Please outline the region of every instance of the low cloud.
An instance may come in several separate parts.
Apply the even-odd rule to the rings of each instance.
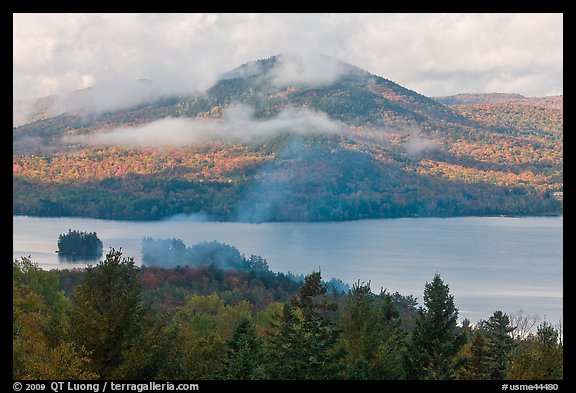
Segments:
[[[411,136],[403,146],[407,153],[413,155],[417,155],[421,154],[425,152],[439,149],[441,145],[438,141],[424,138],[424,137],[417,135],[413,135],[415,136]]]
[[[117,78],[112,81],[68,93],[45,97],[37,100],[21,100],[13,103],[13,128],[30,122],[60,115],[66,113],[78,114],[97,113],[122,109],[152,101],[163,95],[162,89],[153,82],[145,79],[133,80],[128,80],[121,78]]]
[[[304,108],[293,108],[282,111],[275,117],[267,119],[255,119],[253,108],[243,105],[236,105],[228,108],[221,119],[177,118],[166,118],[136,127],[122,127],[87,135],[69,136],[64,138],[64,142],[97,145],[152,146],[177,146],[214,141],[227,141],[239,143],[256,143],[283,133],[291,133],[300,135],[319,134],[333,134],[342,132],[344,129],[342,125],[330,119],[325,113],[312,111]]]
[[[402,131],[406,134],[406,141],[402,144],[402,148],[410,155],[414,156],[418,156],[424,153],[439,149],[441,148],[441,144],[438,140],[424,136],[421,132],[417,127],[408,127]]]
[[[128,80],[121,78],[116,78],[115,80],[100,84],[94,86],[86,89],[80,90],[64,95],[56,96],[53,105],[53,110],[62,113],[89,112],[101,112],[121,109],[133,106],[147,101],[151,101],[161,95],[159,88],[152,82],[144,79],[134,80]]]
[[[303,85],[309,87],[317,87],[331,84],[340,78],[346,71],[344,64],[335,58],[312,52],[292,52],[278,55],[277,64],[272,72],[273,82],[276,86],[281,87],[292,85]]]

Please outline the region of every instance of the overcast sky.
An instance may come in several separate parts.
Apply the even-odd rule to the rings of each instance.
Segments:
[[[100,84],[122,85],[123,81],[141,78],[151,79],[168,91],[189,92],[202,90],[211,86],[219,75],[241,64],[285,52],[315,51],[336,57],[427,96],[440,96],[461,93],[503,92],[534,96],[563,94],[563,14],[13,14],[13,100],[40,97]]]

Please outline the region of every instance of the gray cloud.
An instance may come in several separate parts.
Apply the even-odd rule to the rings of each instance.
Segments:
[[[312,52],[304,52],[300,51],[280,54],[278,58],[278,64],[274,69],[272,73],[272,82],[279,87],[285,87],[291,85],[304,85],[310,87],[317,87],[331,84],[337,80],[346,71],[343,63],[332,57]]]
[[[13,100],[32,98],[71,91],[117,80],[151,79],[166,92],[197,92],[210,87],[219,76],[240,64],[290,51],[321,52],[348,62],[428,96],[437,96],[468,92],[513,92],[528,96],[563,94],[563,14],[524,14],[13,14]],[[305,73],[292,75],[309,82],[313,76],[323,77],[305,68]],[[465,75],[482,75],[482,78],[466,78]],[[333,70],[327,70],[327,75],[333,75]]]
[[[414,134],[409,136],[406,142],[402,146],[409,155],[417,156],[425,152],[436,150],[440,148],[441,146],[440,142],[436,140],[427,138],[419,134]]]
[[[125,108],[149,101],[162,95],[164,90],[151,81],[145,80],[128,80],[120,78],[116,78],[92,87],[74,91],[69,93],[46,97],[39,100],[25,100],[13,102],[13,123],[14,127],[36,120],[59,115],[63,113],[97,113]]]
[[[64,139],[65,142],[95,145],[154,146],[176,146],[213,141],[227,141],[247,143],[255,143],[280,134],[288,132],[299,135],[340,133],[344,130],[343,126],[328,118],[327,114],[311,111],[304,108],[288,109],[281,112],[275,117],[268,119],[255,119],[253,109],[243,105],[236,105],[228,108],[221,119],[165,118],[142,126],[117,128],[88,135],[69,136]]]

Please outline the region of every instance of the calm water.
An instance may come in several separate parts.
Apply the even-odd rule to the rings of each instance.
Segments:
[[[515,314],[522,308],[524,315],[538,315],[555,324],[563,317],[563,217],[538,217],[516,218],[492,217],[382,219],[331,223],[267,223],[261,224],[198,222],[186,219],[172,219],[159,222],[136,222],[70,218],[42,218],[13,216],[13,257],[29,256],[43,269],[57,269],[85,266],[83,262],[72,263],[60,260],[56,253],[58,236],[72,229],[97,233],[104,245],[105,252],[111,247],[122,248],[124,257],[133,257],[139,265],[141,258],[141,241],[146,236],[157,238],[181,238],[187,246],[200,242],[215,240],[232,245],[247,256],[254,254],[266,258],[271,270],[307,274],[320,268],[324,279],[336,277],[350,284],[359,280],[370,283],[376,293],[382,287],[392,292],[415,295],[421,305],[424,286],[438,271],[449,286],[462,320],[465,316],[473,322],[488,318],[496,309]]]

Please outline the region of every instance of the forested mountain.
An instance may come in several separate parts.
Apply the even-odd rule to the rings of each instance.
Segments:
[[[181,213],[201,213],[214,220],[267,221],[341,220],[383,217],[480,215],[537,215],[562,213],[563,205],[557,193],[563,190],[563,97],[526,98],[518,95],[462,95],[432,99],[346,63],[326,56],[283,54],[243,65],[224,75],[212,88],[202,94],[153,96],[153,81],[146,81],[146,93],[140,103],[120,109],[68,105],[69,111],[57,114],[46,107],[28,123],[13,128],[13,213],[42,216],[81,216],[124,219],[154,219]]]

